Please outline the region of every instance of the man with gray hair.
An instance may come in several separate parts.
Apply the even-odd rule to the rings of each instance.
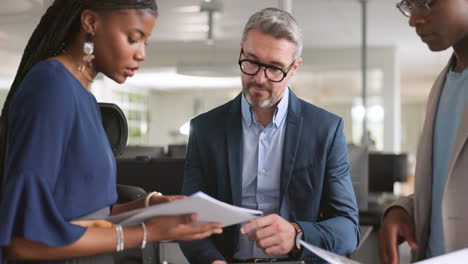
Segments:
[[[186,159],[183,193],[189,195],[198,191],[202,191],[220,200],[234,205],[263,211],[265,216],[241,225],[225,228],[224,233],[201,241],[179,244],[190,263],[211,264],[222,264],[228,262],[257,262],[284,261],[301,259],[308,263],[316,263],[316,257],[302,248],[299,243],[301,239],[311,244],[339,254],[350,254],[357,246],[359,239],[358,210],[350,178],[346,141],[343,132],[343,122],[341,118],[299,99],[287,86],[301,64],[302,34],[294,18],[288,13],[275,8],[266,8],[251,16],[244,29],[238,62],[241,70],[242,92],[235,99],[192,120]]]

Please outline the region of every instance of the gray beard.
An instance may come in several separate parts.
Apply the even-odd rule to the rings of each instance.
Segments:
[[[245,94],[248,104],[249,103],[251,107],[260,108],[268,108],[270,107],[274,104],[272,99],[271,97],[266,99],[266,100],[259,104],[255,104],[251,98],[249,94]]]

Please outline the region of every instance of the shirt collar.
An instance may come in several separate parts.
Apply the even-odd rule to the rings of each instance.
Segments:
[[[272,122],[274,123],[276,127],[280,127],[286,116],[288,108],[289,102],[289,88],[287,87],[284,92],[282,98],[278,104],[275,111]],[[246,96],[242,93],[241,105],[242,115],[244,122],[248,125],[246,126],[251,126],[254,120],[253,119],[253,113],[252,113],[250,105],[245,97]]]
[[[273,123],[277,126],[275,127],[280,127],[286,116],[288,108],[289,102],[289,87],[286,87],[285,92],[284,90],[283,96],[279,103],[278,102],[277,108],[273,117]]]
[[[243,92],[242,93],[241,105],[242,115],[243,119],[246,124],[250,127],[252,124],[253,116],[252,116],[253,114],[250,109],[250,105],[247,101]]]

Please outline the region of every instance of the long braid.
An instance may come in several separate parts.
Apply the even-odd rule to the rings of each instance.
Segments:
[[[13,83],[9,91],[0,116],[0,186],[3,185],[4,162],[6,149],[6,142],[8,131],[8,118],[9,108],[12,99],[17,89],[25,76],[36,63],[52,56],[59,50],[70,33],[70,26],[78,19],[81,12],[82,11],[77,1],[55,1],[53,5],[49,7],[31,36],[25,49]],[[2,197],[2,188],[0,188],[0,197]]]
[[[155,0],[55,0],[42,17],[38,25],[32,34],[26,46],[17,72],[4,104],[0,118],[0,201],[2,200],[3,186],[4,163],[6,150],[6,143],[8,132],[8,121],[9,107],[18,87],[26,75],[34,65],[41,61],[51,57],[57,55],[72,38],[80,32],[81,20],[80,15],[84,9],[98,10],[106,10],[127,8],[142,9],[150,9],[157,13],[157,6]]]

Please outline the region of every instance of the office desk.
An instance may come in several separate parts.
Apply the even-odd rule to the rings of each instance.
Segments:
[[[379,251],[378,242],[378,231],[380,227],[382,214],[383,214],[383,207],[369,207],[369,210],[359,212],[360,220],[360,229],[361,231],[360,242],[356,250],[348,256],[351,259],[363,263],[369,263],[376,264],[380,263]]]
[[[356,250],[348,256],[351,259],[363,263],[370,263],[375,264],[379,263],[378,240],[377,233],[372,225],[364,225],[360,226],[361,232],[360,242]]]

